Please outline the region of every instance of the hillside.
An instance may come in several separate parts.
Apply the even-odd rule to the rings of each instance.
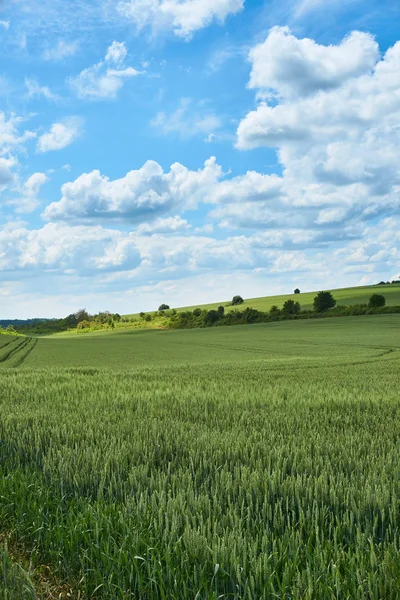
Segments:
[[[347,305],[364,304],[368,303],[369,297],[374,293],[378,293],[383,294],[386,298],[386,304],[390,306],[400,306],[400,284],[386,284],[384,285],[376,285],[334,289],[326,290],[331,291],[338,304]],[[245,301],[240,307],[240,310],[247,307],[256,309],[262,311],[269,311],[273,305],[282,306],[287,299],[294,299],[300,303],[303,310],[312,309],[314,297],[319,290],[314,291],[307,292],[296,295],[292,294],[269,296],[246,299],[245,294],[241,294]],[[226,300],[204,305],[198,304],[182,307],[170,307],[180,311],[186,311],[198,308],[210,310],[218,308],[220,305],[224,306],[226,311],[234,310],[238,308],[230,306],[230,300]],[[124,315],[129,318],[139,318],[139,314]],[[238,290],[239,295],[242,290]],[[152,315],[155,311],[150,312]]]

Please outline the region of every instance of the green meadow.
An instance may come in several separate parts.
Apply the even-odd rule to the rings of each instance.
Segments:
[[[41,598],[218,600],[223,599],[400,599],[400,479],[400,411],[398,389],[400,366],[400,315],[377,315],[194,330],[117,332],[70,337],[29,338],[0,335],[0,531],[10,550],[0,553],[0,600]]]

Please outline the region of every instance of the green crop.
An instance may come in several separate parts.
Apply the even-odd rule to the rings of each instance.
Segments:
[[[126,333],[77,338],[28,340],[27,345],[1,363],[0,428],[0,524],[27,552],[34,564],[47,564],[54,576],[88,599],[193,600],[226,599],[389,599],[400,598],[400,444],[400,410],[398,394],[400,316],[378,316],[197,330]]]

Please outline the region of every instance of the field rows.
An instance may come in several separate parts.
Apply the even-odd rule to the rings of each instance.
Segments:
[[[100,339],[40,340],[19,368],[3,368],[0,401],[0,520],[29,554],[34,564],[47,565],[55,579],[73,588],[73,596],[97,600],[215,600],[219,599],[388,600],[400,599],[400,406],[398,400],[400,316],[329,320],[325,323],[289,323],[199,331],[157,332],[105,336]]]

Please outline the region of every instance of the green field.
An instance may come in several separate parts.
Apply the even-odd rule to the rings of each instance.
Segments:
[[[46,565],[49,580],[59,583],[61,599],[64,584],[73,589],[71,598],[157,600],[278,599],[400,599],[400,408],[398,397],[400,362],[400,315],[378,315],[194,330],[125,332],[64,338],[29,339],[0,336],[0,524],[11,543],[19,545],[33,566]],[[3,572],[15,573],[5,554]],[[10,590],[6,600],[23,598]]]

